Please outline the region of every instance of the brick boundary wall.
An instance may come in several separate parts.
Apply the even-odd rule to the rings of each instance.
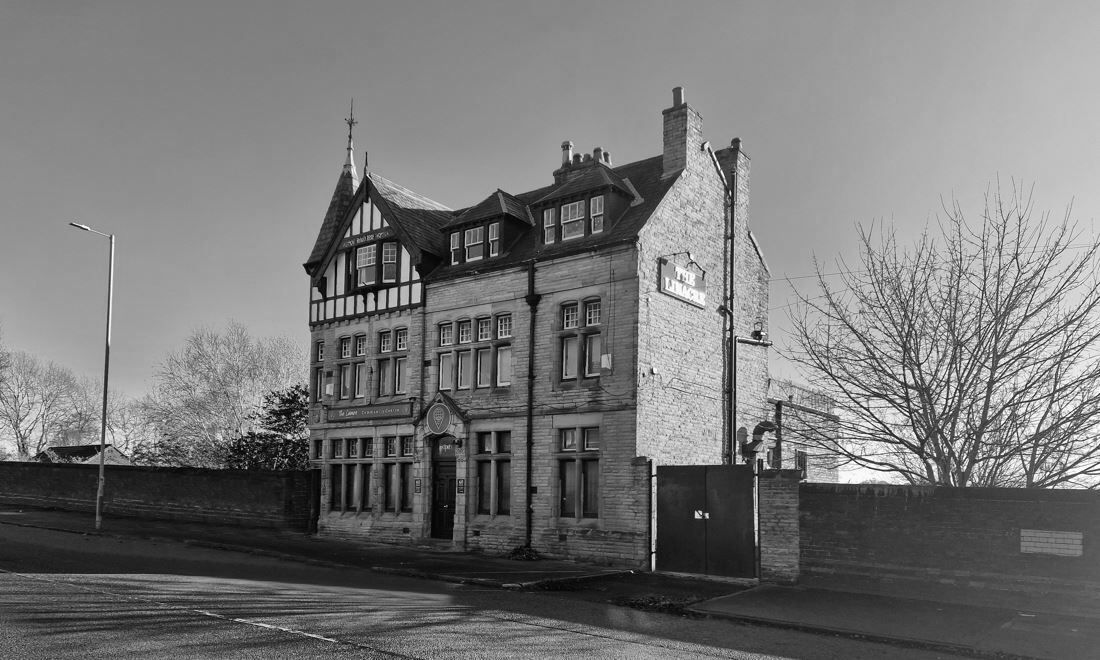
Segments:
[[[760,559],[760,581],[783,584],[795,584],[800,576],[800,540],[799,511],[801,470],[764,470],[758,477],[758,507]]]
[[[799,489],[800,570],[803,576],[836,576],[882,580],[913,580],[968,587],[1079,594],[1083,592],[1100,598],[1100,492],[1079,490],[961,488],[803,483]]]
[[[289,529],[307,531],[310,507],[309,472],[292,471],[239,471],[186,468],[162,468],[107,465],[103,503],[104,515],[239,525],[244,527]],[[99,465],[0,462],[0,503],[19,506],[45,507],[79,511],[94,511]]]

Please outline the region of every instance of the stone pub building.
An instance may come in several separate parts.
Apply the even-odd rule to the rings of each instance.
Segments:
[[[360,181],[353,164],[350,129],[346,162],[305,268],[310,278],[312,460],[322,472],[320,534],[342,538],[424,544],[500,553],[526,545],[545,555],[640,567],[649,566],[654,536],[654,471],[657,465],[719,464],[736,459],[735,431],[759,423],[767,394],[766,346],[742,346],[733,373],[732,342],[764,327],[767,307],[767,268],[748,226],[749,160],[738,141],[716,150],[703,137],[701,117],[675,88],[672,105],[661,113],[661,150],[650,158],[618,166],[600,147],[583,154],[563,142],[560,162],[540,189],[514,193],[497,189],[467,208],[453,210],[367,170]]]

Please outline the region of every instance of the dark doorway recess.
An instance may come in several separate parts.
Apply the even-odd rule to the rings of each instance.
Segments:
[[[456,498],[456,439],[452,436],[444,436],[432,441],[432,494],[431,537],[442,539],[452,539],[454,530],[454,521]]]

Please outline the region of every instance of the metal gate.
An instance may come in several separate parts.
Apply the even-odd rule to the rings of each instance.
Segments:
[[[754,478],[752,467],[747,465],[722,465],[718,466],[657,466],[656,525],[656,569],[665,571],[736,577],[755,577]]]

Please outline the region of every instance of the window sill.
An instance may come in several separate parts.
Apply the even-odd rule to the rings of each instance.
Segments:
[[[559,517],[556,523],[560,526],[568,526],[574,528],[578,528],[595,529],[599,527],[600,519],[597,517],[573,518],[575,517]]]

